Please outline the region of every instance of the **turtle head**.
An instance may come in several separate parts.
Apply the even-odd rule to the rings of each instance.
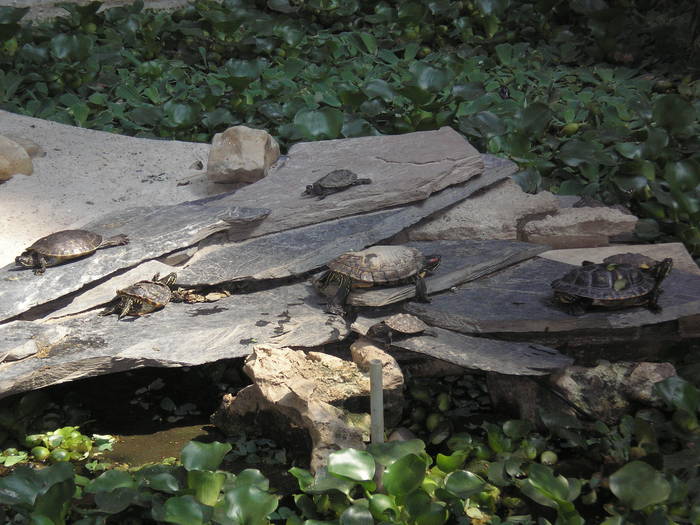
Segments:
[[[438,268],[441,262],[441,255],[432,254],[425,256],[423,267],[423,272],[429,272],[427,273],[434,272]]]
[[[16,265],[26,267],[33,267],[35,264],[34,260],[33,253],[29,251],[24,251],[23,253],[15,258]]]
[[[321,185],[317,182],[315,182],[315,183],[307,185],[305,190],[302,195],[319,195],[323,193]]]

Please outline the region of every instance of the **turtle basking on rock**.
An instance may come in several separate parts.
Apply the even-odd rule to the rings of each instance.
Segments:
[[[112,302],[100,315],[108,315],[114,313],[118,313],[118,320],[127,315],[136,316],[141,316],[162,308],[173,299],[173,294],[171,288],[177,277],[175,273],[171,273],[162,278],[157,274],[150,280],[144,280],[117,291],[117,296]]]
[[[655,314],[661,310],[658,301],[661,291],[661,283],[671,271],[674,262],[669,257],[658,263],[648,258],[630,257],[635,254],[621,254],[607,258],[602,264],[584,261],[580,267],[575,268],[551,283],[554,293],[554,301],[565,306],[569,314],[580,315],[590,308],[596,306],[610,309],[637,306],[645,306]]]
[[[369,184],[372,182],[370,178],[359,178],[354,172],[342,169],[335,170],[322,177],[312,184],[306,186],[305,190],[301,196],[312,195],[319,196],[319,200],[323,199],[328,195],[342,191],[356,185]]]
[[[424,335],[437,336],[436,332],[432,329],[427,324],[417,317],[409,314],[401,313],[392,316],[382,321],[371,326],[366,333],[367,337],[383,342],[386,346],[390,346],[394,340],[420,335]]]
[[[16,264],[24,267],[35,268],[34,273],[38,275],[45,273],[46,267],[57,265],[69,260],[87,256],[93,254],[96,250],[109,247],[128,244],[129,240],[125,234],[119,234],[105,239],[99,234],[85,230],[63,230],[41,238],[25,249],[23,253],[15,258]]]
[[[429,302],[424,276],[432,272],[439,266],[441,258],[437,255],[424,255],[418,250],[412,247],[393,245],[377,245],[361,251],[344,253],[327,264],[328,270],[318,279],[317,284],[322,288],[332,284],[337,285],[337,291],[328,304],[328,312],[344,316],[344,305],[351,288],[371,287],[378,285],[388,286],[412,283],[416,285],[416,297],[419,301]]]

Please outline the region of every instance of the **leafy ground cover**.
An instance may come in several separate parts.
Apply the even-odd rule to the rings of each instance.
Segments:
[[[429,2],[310,0],[226,0],[222,3],[202,0],[173,12],[144,11],[142,2],[98,12],[99,4],[63,5],[69,16],[48,22],[20,25],[24,10],[0,7],[0,108],[72,124],[134,135],[208,141],[215,132],[240,123],[268,130],[283,143],[431,129],[451,124],[481,150],[510,157],[521,166],[518,181],[528,192],[546,188],[558,193],[596,196],[608,203],[623,203],[643,218],[638,234],[649,241],[671,235],[683,240],[695,255],[700,254],[700,132],[699,31],[700,9],[694,1],[605,0],[589,1],[433,0]]]

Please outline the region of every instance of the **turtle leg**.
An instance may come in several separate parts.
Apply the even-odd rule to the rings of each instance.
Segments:
[[[579,316],[584,314],[591,305],[592,307],[593,300],[581,297],[573,297],[571,302],[566,304],[566,311],[571,315]]]
[[[330,300],[327,305],[328,312],[333,314],[342,316],[345,315],[345,310],[344,306],[347,298],[350,292],[350,280],[344,276],[338,284],[338,289],[335,295]]]
[[[423,277],[417,276],[415,281],[416,287],[416,299],[421,302],[429,303],[430,301],[427,295],[427,286]]]
[[[106,316],[114,313],[118,310],[120,302],[118,301],[114,301],[106,307],[99,315],[102,316]]]
[[[45,273],[47,265],[46,259],[41,254],[34,252],[34,260],[36,268],[32,272],[36,275],[40,275]]]
[[[103,240],[97,249],[105,248],[106,247],[113,246],[124,245],[129,243],[129,239],[127,235],[123,234],[120,234],[113,236]]]
[[[649,310],[653,313],[657,314],[662,311],[662,307],[657,303],[661,293],[661,288],[656,287],[649,293],[648,300],[646,305]]]
[[[134,301],[131,297],[127,297],[122,300],[121,307],[119,312],[118,319],[121,319],[127,315],[132,306]]]

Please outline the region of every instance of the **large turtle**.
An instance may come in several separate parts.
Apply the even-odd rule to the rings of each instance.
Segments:
[[[144,315],[164,307],[174,297],[170,287],[174,284],[177,277],[175,273],[171,273],[160,279],[159,274],[155,274],[151,280],[144,280],[117,291],[117,296],[108,307],[103,310],[100,315],[108,315],[114,313],[118,313],[118,320],[127,315],[138,316]]]
[[[369,287],[377,285],[392,285],[415,282],[417,299],[424,302],[429,302],[426,285],[424,279],[425,275],[435,270],[440,264],[440,255],[429,255],[425,256],[418,250],[412,247],[389,245],[377,245],[361,251],[344,253],[327,264],[329,270],[319,278],[318,283],[321,287],[336,283],[338,290],[330,300],[328,306],[328,312],[344,316],[344,310],[343,306],[351,288],[364,287]]]
[[[642,259],[616,259],[612,257],[601,263],[583,262],[581,266],[570,271],[562,277],[553,281],[551,285],[554,291],[554,301],[564,305],[570,314],[579,315],[595,305],[606,308],[621,308],[633,306],[645,306],[654,313],[662,310],[657,301],[661,292],[660,285],[672,268],[674,260],[667,258],[650,266],[642,263]],[[614,262],[618,260],[627,260],[634,263]]]
[[[105,239],[99,234],[85,230],[62,230],[41,238],[25,249],[23,253],[15,258],[16,265],[35,268],[34,274],[43,274],[48,266],[53,266],[72,259],[90,255],[99,249],[114,246],[128,244],[129,240],[125,234],[119,234]]]
[[[436,332],[420,319],[410,314],[400,313],[389,317],[382,321],[373,325],[367,330],[367,337],[383,342],[386,346],[390,346],[394,340],[423,334],[424,335],[437,336]]]
[[[319,199],[323,199],[328,195],[345,190],[354,185],[369,184],[372,182],[370,178],[358,178],[357,174],[349,170],[340,169],[332,171],[322,177],[312,184],[308,185],[302,195],[317,195]]]

